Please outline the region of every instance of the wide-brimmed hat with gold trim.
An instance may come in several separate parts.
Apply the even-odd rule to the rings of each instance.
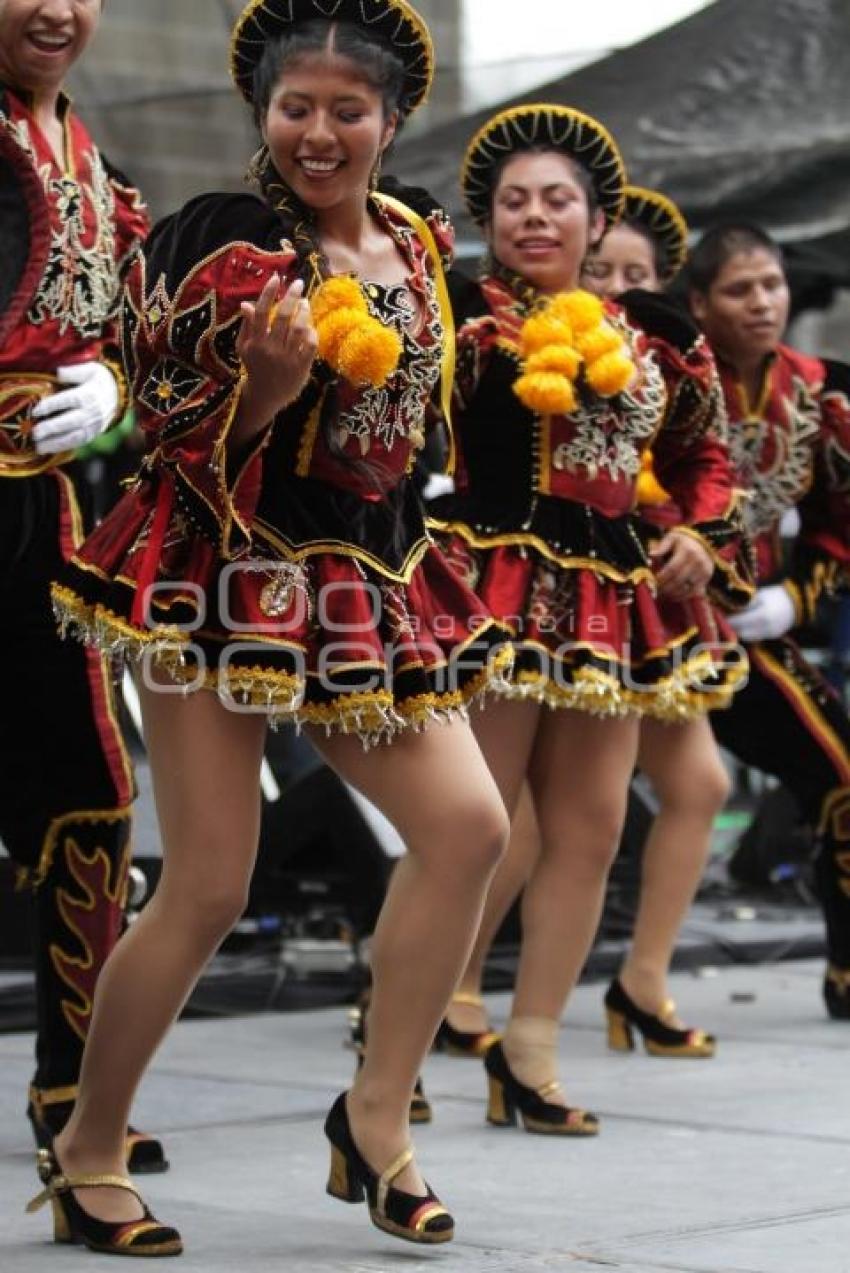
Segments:
[[[661,282],[668,283],[676,276],[687,258],[689,229],[686,220],[677,205],[668,197],[657,191],[631,184],[626,186],[623,219],[643,227],[657,246],[658,269]]]
[[[550,103],[534,103],[507,109],[492,117],[474,136],[467,149],[462,168],[461,183],[467,207],[475,222],[482,223],[489,217],[494,178],[499,162],[516,153],[542,147],[562,152],[590,173],[598,200],[609,226],[617,222],[622,212],[626,174],[624,162],[614,138],[599,121],[574,108]]]
[[[231,75],[246,101],[253,102],[254,73],[269,40],[285,33],[300,23],[315,20],[350,22],[382,38],[397,53],[405,68],[404,84],[400,106],[401,114],[407,116],[426,99],[433,79],[435,64],[434,50],[429,30],[423,19],[406,0],[250,0],[235,25],[231,40]]]

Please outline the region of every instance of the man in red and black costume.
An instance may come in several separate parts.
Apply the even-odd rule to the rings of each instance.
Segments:
[[[59,640],[48,588],[82,538],[84,522],[73,466],[74,451],[122,417],[126,400],[114,327],[122,270],[147,233],[148,221],[137,192],[104,161],[62,90],[65,75],[90,41],[101,17],[102,0],[0,0],[0,355],[0,627],[5,678],[0,726],[0,835],[32,896],[37,999],[36,1067],[28,1111],[38,1143],[46,1146],[72,1110],[96,977],[121,932],[127,881],[133,775],[116,719],[110,670],[104,660],[75,643]],[[162,1170],[167,1165],[157,1139],[128,1131],[128,1159],[134,1170]]]
[[[730,446],[742,486],[749,491],[746,513],[755,554],[758,588],[750,605],[730,618],[750,657],[751,676],[728,710],[711,716],[717,741],[746,763],[775,775],[794,794],[818,835],[817,880],[826,925],[828,965],[823,991],[831,1017],[850,1021],[850,719],[842,702],[787,634],[798,624],[812,620],[819,596],[850,580],[850,366],[806,356],[781,343],[789,312],[789,291],[780,248],[757,226],[730,224],[709,229],[693,252],[689,264],[690,306],[717,356],[730,422]],[[780,547],[780,523],[785,512],[797,508],[801,527],[788,562]]]

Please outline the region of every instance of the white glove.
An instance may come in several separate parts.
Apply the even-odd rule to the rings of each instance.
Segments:
[[[71,451],[86,444],[105,430],[115,417],[119,402],[119,391],[115,377],[105,365],[94,360],[75,365],[59,367],[56,372],[57,382],[75,387],[54,393],[41,400],[32,412],[33,420],[41,421],[32,430],[31,435],[36,451],[41,454]]]
[[[795,605],[789,591],[781,584],[759,588],[753,599],[746,608],[728,616],[730,624],[743,641],[752,642],[781,637],[794,626],[797,620]]]
[[[455,485],[453,478],[449,475],[438,473],[431,473],[421,492],[423,499],[427,502],[448,494],[454,493]]]

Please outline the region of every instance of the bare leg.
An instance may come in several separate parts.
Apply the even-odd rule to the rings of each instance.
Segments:
[[[266,726],[264,718],[231,713],[208,691],[184,697],[141,688],[147,742],[163,844],[163,872],[155,894],[129,932],[118,942],[98,981],[92,1023],[84,1055],[78,1099],[68,1125],[56,1141],[57,1154],[66,1173],[125,1173],[124,1138],[131,1101],[142,1075],[212,954],[244,909],[259,833],[259,772]],[[125,1192],[101,1188],[84,1191],[84,1206],[94,1215],[111,1221],[139,1217],[139,1204]]]
[[[531,763],[530,776],[541,833],[542,853],[525,891],[523,907],[523,940],[511,1018],[505,1038],[505,1055],[517,1079],[537,1089],[556,1075],[555,1027],[584,964],[599,923],[608,872],[617,848],[625,812],[626,794],[637,750],[638,719],[600,719],[577,711],[561,710],[543,714]]]
[[[486,899],[484,913],[472,954],[458,986],[458,995],[480,996],[485,962],[496,935],[512,905],[524,887],[538,858],[540,847],[539,831],[530,789],[526,781],[522,786],[512,821],[508,848],[495,874]],[[446,1017],[456,1029],[467,1032],[485,1032],[489,1024],[484,1004],[452,1000]]]
[[[316,744],[331,765],[379,808],[395,824],[409,852],[397,863],[371,946],[372,988],[365,1058],[347,1101],[353,1136],[360,1151],[374,1170],[381,1171],[409,1144],[409,1105],[415,1081],[469,953],[482,911],[486,889],[507,840],[508,824],[502,801],[468,725],[461,721],[404,734],[390,745],[367,751],[352,737],[315,738]],[[397,1187],[418,1195],[426,1191],[418,1170],[412,1163],[395,1183]]]
[[[638,764],[650,780],[661,805],[644,847],[639,905],[631,948],[619,974],[625,991],[643,1011],[657,1015],[667,999],[667,977],[677,935],[699,885],[709,848],[713,821],[728,799],[730,782],[706,717],[686,723],[672,725],[646,718],[641,724]]]

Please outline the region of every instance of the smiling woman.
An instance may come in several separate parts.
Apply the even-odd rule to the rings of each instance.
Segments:
[[[0,4],[0,80],[25,85],[36,93],[55,91],[62,85],[68,71],[86,47],[95,31],[102,7],[102,0],[60,0],[56,3],[47,3],[43,0],[3,0]]]
[[[331,765],[390,818],[406,843],[372,946],[373,992],[366,1053],[354,1087],[335,1102],[324,1127],[331,1147],[330,1194],[351,1203],[366,1196],[374,1224],[397,1237],[430,1244],[451,1240],[454,1221],[421,1178],[408,1147],[408,1109],[414,1081],[460,971],[508,823],[466,718],[467,703],[504,685],[511,658],[504,634],[433,546],[410,478],[435,388],[451,393],[454,344],[443,270],[451,255],[452,231],[425,192],[375,190],[376,168],[399,123],[426,95],[434,65],[428,30],[404,0],[252,0],[234,28],[232,71],[260,126],[263,145],[252,166],[261,195],[203,195],[157,226],[128,280],[123,322],[135,403],[148,448],[138,481],[74,557],[68,577],[54,592],[59,611],[87,640],[140,658],[142,702],[167,864],[157,894],[125,939],[98,995],[97,1024],[87,1054],[84,1107],[57,1148],[64,1166],[113,1141],[142,1070],[213,950],[241,912],[256,850],[258,776],[267,716],[302,724]],[[128,1020],[126,1006],[142,981],[145,1007]]]

